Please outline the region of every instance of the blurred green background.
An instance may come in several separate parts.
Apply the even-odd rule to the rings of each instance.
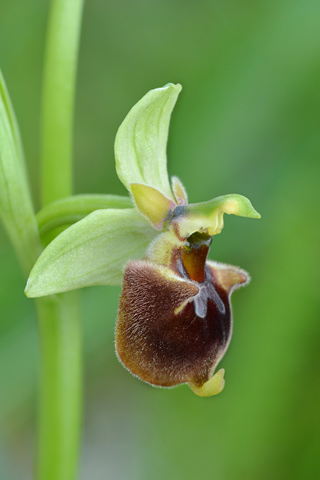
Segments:
[[[226,368],[226,388],[219,396],[201,400],[186,385],[172,390],[152,388],[133,378],[116,360],[113,338],[119,288],[96,287],[82,291],[85,377],[83,439],[80,480],[214,479],[281,480],[320,479],[319,245],[320,113],[320,2],[313,0],[226,1],[154,0],[89,0],[85,7],[80,53],[75,126],[75,192],[126,193],[115,173],[113,150],[115,132],[130,108],[149,90],[171,81],[184,85],[172,118],[168,148],[169,172],[181,178],[193,203],[231,192],[247,195],[263,218],[259,221],[227,216],[222,234],[213,239],[211,258],[240,266],[252,273],[252,284],[233,295],[234,333],[231,345],[220,366]],[[0,478],[5,480],[32,479],[39,361],[37,329],[32,302],[23,296],[24,280],[6,235],[0,225]],[[39,203],[39,121],[41,78],[48,1],[2,0],[0,8],[0,62],[21,128],[36,207]]]

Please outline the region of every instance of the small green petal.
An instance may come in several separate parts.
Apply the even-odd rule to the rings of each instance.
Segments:
[[[135,204],[138,209],[152,224],[157,230],[162,230],[165,219],[174,208],[176,206],[174,202],[166,197],[158,190],[152,187],[142,184],[134,183],[130,185],[131,191]]]
[[[149,244],[157,234],[144,218],[134,208],[121,210],[115,209],[97,210],[63,232],[50,243],[39,258],[31,272],[25,292],[28,297],[38,297],[67,291],[91,285],[117,285],[121,284],[124,266],[129,260],[143,257]]]
[[[188,203],[188,199],[186,191],[181,181],[178,177],[174,176],[173,176],[171,180],[172,180],[172,187],[174,195],[179,206],[180,205],[185,205]]]
[[[148,185],[157,189],[170,199],[175,200],[171,191],[168,177],[166,151],[169,124],[172,111],[182,87],[180,85],[168,84],[163,87],[149,91],[131,110],[121,125],[117,133],[115,144],[116,167],[118,176],[128,190],[131,183],[138,183]]]

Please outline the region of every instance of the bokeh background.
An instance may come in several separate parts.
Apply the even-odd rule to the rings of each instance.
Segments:
[[[85,378],[83,435],[80,480],[212,479],[217,480],[300,480],[320,478],[319,248],[320,244],[319,210],[320,148],[320,2],[309,0],[270,0],[266,2],[205,0],[89,0],[85,5],[79,65],[75,128],[75,192],[126,194],[115,174],[113,144],[117,128],[130,108],[149,90],[171,81],[184,85],[172,118],[168,148],[169,172],[181,177],[193,202],[228,193],[240,193],[248,196],[263,218],[259,221],[227,216],[222,234],[213,239],[211,258],[246,268],[252,275],[251,286],[233,294],[234,333],[230,348],[220,365],[226,369],[226,388],[219,396],[201,400],[186,385],[172,390],[154,389],[133,378],[118,362],[114,353],[114,326],[120,288],[93,287],[82,291]],[[37,329],[32,301],[23,297],[24,280],[2,225],[0,230],[0,478],[5,480],[32,479],[39,361]],[[48,1],[2,0],[0,8],[0,62],[21,127],[35,203],[39,207],[39,119],[41,80]]]

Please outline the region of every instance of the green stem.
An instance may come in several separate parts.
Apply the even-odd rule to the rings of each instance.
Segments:
[[[81,331],[77,295],[70,293],[37,300],[42,357],[38,453],[37,480],[74,480],[76,473],[79,447],[81,388]],[[49,22],[46,47],[43,94],[42,143],[42,196],[44,205],[72,194],[72,132],[75,80],[83,0],[52,0]]]
[[[40,480],[70,480],[74,478],[77,470],[80,428],[79,421],[81,409],[81,332],[78,319],[79,319],[77,292],[42,299],[37,301],[42,357],[41,376],[40,411],[39,438],[37,474]]]
[[[43,107],[42,132],[42,190],[43,206],[60,198],[71,195],[72,191],[72,139],[75,83],[82,11],[83,7],[83,0],[52,0],[47,37],[44,72]]]

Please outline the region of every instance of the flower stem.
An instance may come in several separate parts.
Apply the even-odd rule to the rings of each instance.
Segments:
[[[77,294],[75,292],[37,300],[41,349],[40,405],[37,474],[38,480],[74,480],[77,470],[81,416],[81,328]],[[44,79],[42,105],[42,203],[45,205],[72,194],[72,136],[75,82],[83,0],[52,0],[47,37],[44,71]]]
[[[77,296],[77,291],[71,293],[45,298],[37,301],[42,356],[39,431],[37,478],[43,480],[72,480],[75,476],[77,470],[80,426],[81,404],[81,335]]]
[[[71,195],[72,191],[72,138],[75,84],[82,12],[83,6],[83,0],[52,0],[47,37],[45,57],[42,114],[42,200],[44,205],[63,197]]]

